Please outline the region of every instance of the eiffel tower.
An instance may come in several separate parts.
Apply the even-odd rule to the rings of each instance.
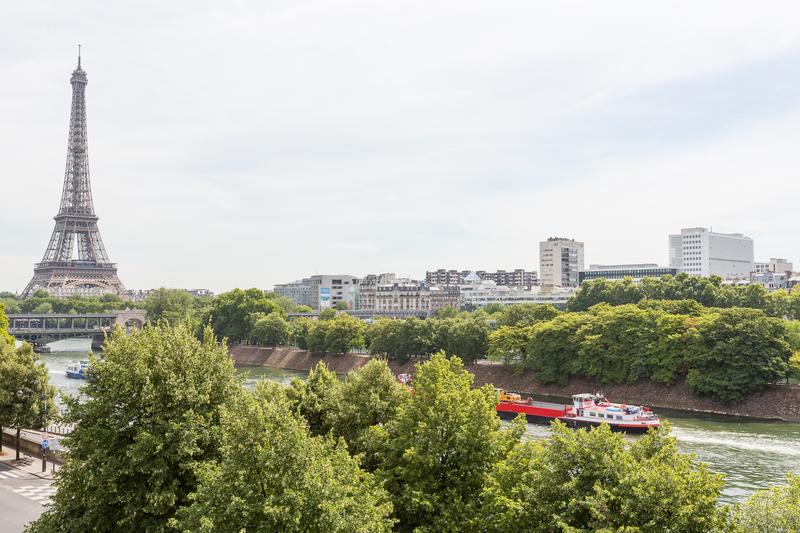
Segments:
[[[80,49],[77,68],[71,74],[72,96],[67,158],[62,197],[53,232],[42,261],[35,265],[33,278],[22,293],[23,298],[31,297],[36,290],[43,290],[56,297],[85,296],[99,296],[110,293],[125,297],[125,288],[117,275],[116,264],[110,262],[100,235],[92,200],[89,171],[85,90],[88,80],[86,72],[81,68]]]

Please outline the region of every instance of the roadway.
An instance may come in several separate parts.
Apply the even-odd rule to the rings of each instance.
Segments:
[[[14,465],[10,464],[14,451],[4,446],[5,455],[0,458],[0,533],[17,533],[24,530],[25,525],[39,517],[45,509],[55,491],[49,464],[47,473],[41,473],[41,462],[33,459],[29,465]]]

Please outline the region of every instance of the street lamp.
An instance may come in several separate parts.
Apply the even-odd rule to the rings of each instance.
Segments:
[[[47,404],[46,393],[43,387],[41,392],[42,412],[43,415],[42,420],[43,428],[42,435],[43,439],[42,448],[42,472],[46,472],[46,457],[47,447],[45,447],[45,441],[49,442],[46,432],[47,414]],[[35,391],[27,387],[16,391],[16,395],[19,400],[22,400]],[[19,444],[20,434],[19,421],[17,421],[16,450],[16,460],[19,460]]]

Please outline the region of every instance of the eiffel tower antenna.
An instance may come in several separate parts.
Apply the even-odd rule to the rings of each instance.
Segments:
[[[42,260],[34,266],[34,276],[21,295],[25,299],[38,290],[44,290],[56,297],[85,296],[98,296],[111,293],[124,297],[127,292],[117,276],[116,265],[109,260],[98,227],[92,199],[89,169],[85,90],[89,79],[81,67],[80,45],[78,45],[78,66],[71,74],[72,95],[66,167],[59,213],[55,217],[55,227]]]

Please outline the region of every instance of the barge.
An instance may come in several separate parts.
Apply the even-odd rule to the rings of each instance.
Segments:
[[[499,416],[506,418],[514,418],[520,413],[524,414],[528,422],[546,422],[558,420],[573,428],[600,426],[604,421],[614,431],[630,433],[643,433],[652,428],[659,428],[660,419],[647,407],[612,403],[600,394],[577,394],[572,396],[573,405],[536,401],[529,397],[523,401],[519,394],[509,393],[501,389],[497,389],[499,399],[496,409]]]

